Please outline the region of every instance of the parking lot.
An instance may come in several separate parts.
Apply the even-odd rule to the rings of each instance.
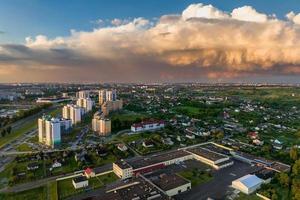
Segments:
[[[220,170],[213,170],[213,180],[198,186],[192,188],[189,192],[179,195],[174,199],[181,200],[205,200],[210,197],[210,198],[215,199],[225,199],[225,198],[230,190],[230,186],[232,181],[243,176],[256,171],[259,169],[257,166],[252,166],[250,165],[237,160],[234,160],[234,165]]]

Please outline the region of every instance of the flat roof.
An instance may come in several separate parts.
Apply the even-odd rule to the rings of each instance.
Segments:
[[[157,155],[145,157],[129,161],[128,162],[129,165],[133,167],[133,169],[137,169],[145,167],[156,164],[167,161],[182,157],[189,155],[191,154],[182,150],[175,150],[175,151],[164,153],[159,154]]]
[[[205,149],[201,147],[194,147],[196,148],[187,149],[187,151],[197,155],[213,161],[217,161],[221,159],[228,158],[227,156],[217,153],[214,152],[207,149]]]
[[[157,177],[152,179],[152,182],[160,188],[165,191],[167,191],[181,186],[187,184],[191,182],[175,174],[161,174],[162,175],[158,176]]]
[[[201,147],[202,147],[209,150],[222,154],[229,155],[230,153],[230,151],[224,148],[222,148],[212,143],[208,143],[208,144],[201,145]]]
[[[285,163],[276,162],[272,164],[271,167],[273,169],[281,172],[285,172],[290,170],[290,165],[284,164]]]
[[[82,182],[87,180],[88,179],[84,176],[80,176],[75,178],[72,180],[76,183]]]
[[[146,199],[157,200],[166,200],[170,199],[166,195],[162,193],[156,188],[152,185],[141,178],[135,178],[131,180],[124,182],[116,187],[107,191],[106,190],[106,194],[99,196],[94,197],[91,199],[98,200],[128,200],[142,200]]]
[[[131,167],[126,161],[122,160],[116,160],[118,161],[114,162],[114,164],[118,165],[121,169],[126,169]]]

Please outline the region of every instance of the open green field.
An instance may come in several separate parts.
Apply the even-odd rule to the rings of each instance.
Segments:
[[[238,197],[235,198],[235,200],[261,200],[261,198],[257,196],[256,195],[256,194],[247,195],[240,192],[238,196]]]
[[[200,111],[198,107],[188,106],[179,106],[174,109],[178,112],[188,113],[192,115],[196,115],[199,114],[199,110]]]
[[[18,152],[19,151],[31,151],[32,149],[28,144],[24,143],[20,145],[17,147]]]
[[[195,168],[195,169],[183,171],[178,173],[178,175],[182,176],[182,177],[191,181],[192,187],[194,186],[208,182],[213,179],[213,176],[209,173],[205,171],[200,170]]]
[[[43,200],[47,199],[47,189],[44,185],[43,187],[39,187],[34,189],[28,190],[21,192],[17,193],[1,194],[0,195],[0,199],[7,200]],[[52,200],[54,200],[53,198]]]

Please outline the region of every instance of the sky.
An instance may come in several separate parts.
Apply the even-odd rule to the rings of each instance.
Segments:
[[[136,0],[0,0],[0,82],[196,82],[258,82],[299,83],[300,72],[300,5],[298,0],[225,0],[204,0],[200,1],[180,0],[146,1]]]

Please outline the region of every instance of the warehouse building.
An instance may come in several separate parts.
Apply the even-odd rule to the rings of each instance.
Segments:
[[[121,160],[114,163],[113,164],[113,170],[116,175],[123,179],[129,178],[135,175],[142,173],[146,173],[163,168],[166,166],[181,162],[188,160],[193,159],[193,156],[189,153],[182,150],[178,150],[170,152],[169,152],[148,157],[139,158],[134,160],[128,161]]]
[[[227,156],[201,147],[193,147],[195,148],[186,149],[186,151],[192,154],[196,160],[198,160],[202,162],[211,166],[216,169],[220,169],[233,165],[233,161]]]
[[[151,180],[154,184],[162,190],[163,190],[165,194],[166,194],[170,197],[174,196],[187,191],[191,189],[191,183],[190,181],[179,176],[175,174],[161,174],[158,176]]]
[[[242,177],[233,181],[232,182],[232,187],[246,194],[250,194],[254,192],[258,189],[260,188],[260,187],[264,182],[263,180],[259,178],[255,175],[248,174],[248,175]]]

